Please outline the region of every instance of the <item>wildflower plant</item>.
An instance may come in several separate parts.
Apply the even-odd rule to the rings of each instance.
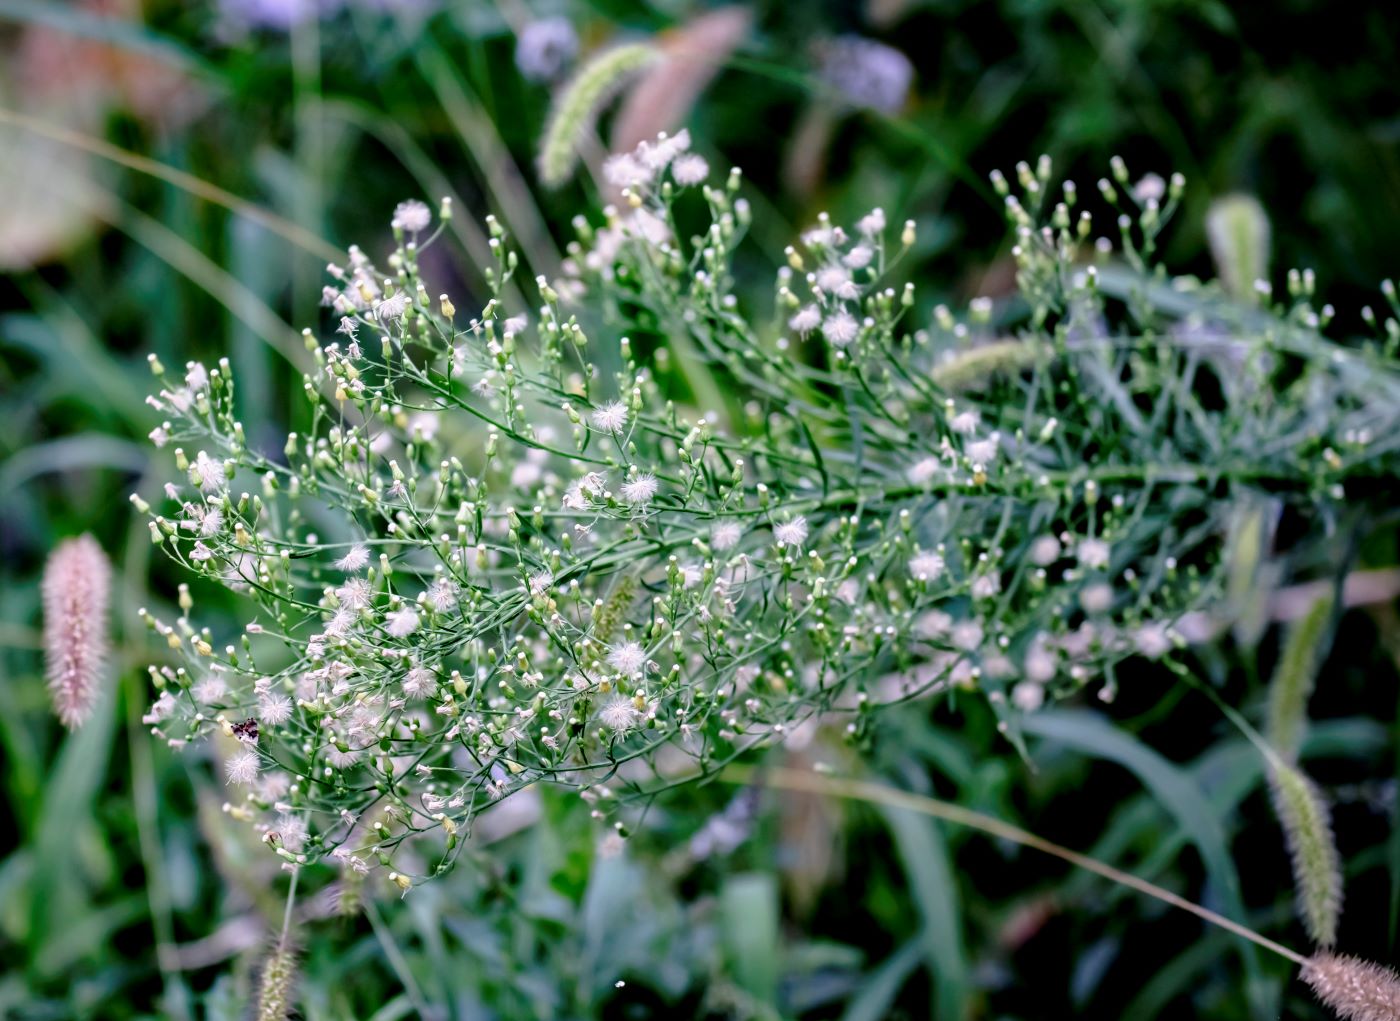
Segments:
[[[175,747],[220,734],[232,814],[251,823],[291,866],[329,859],[354,875],[378,870],[403,891],[451,867],[478,813],[537,782],[577,789],[623,835],[647,798],[824,719],[865,743],[879,707],[930,697],[984,698],[1013,744],[1024,713],[1087,690],[1109,700],[1141,659],[1177,661],[1228,589],[1231,529],[1241,507],[1266,498],[1296,509],[1311,541],[1378,506],[1375,481],[1392,477],[1400,428],[1394,341],[1346,348],[1321,336],[1332,310],[1315,307],[1311,274],[1293,274],[1285,301],[1259,287],[1244,305],[1213,285],[1170,276],[1153,261],[1157,238],[1181,201],[1181,178],[1134,190],[1119,164],[1097,190],[1118,244],[1105,242],[1071,182],[1052,195],[1049,161],[994,179],[1015,234],[1019,299],[920,314],[915,288],[896,276],[916,232],[875,210],[847,228],[823,219],[788,250],[767,308],[743,298],[733,263],[751,216],[737,169],[715,178],[682,131],[610,159],[604,171],[623,199],[577,225],[560,279],[534,281],[535,308],[512,307],[517,259],[491,219],[490,301],[466,315],[420,275],[420,257],[442,234],[421,202],[400,205],[383,267],[354,247],[324,293],[336,333],[323,343],[307,330],[304,425],[271,452],[248,443],[228,362],[171,372],[153,359],[164,423],[152,435],[184,473],[150,515],[151,539],[195,574],[246,593],[258,614],[231,644],[192,622],[187,592],[179,620],[145,619],[172,647],[173,662],[151,669],[159,694],[146,720]]]

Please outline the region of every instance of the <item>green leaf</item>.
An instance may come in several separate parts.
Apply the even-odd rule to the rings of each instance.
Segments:
[[[739,873],[726,878],[720,894],[721,939],[726,961],[736,984],[760,1003],[776,1007],[780,972],[779,951],[779,900],[776,879],[771,873]]]
[[[1175,820],[1197,850],[1221,903],[1222,913],[1241,921],[1245,916],[1238,875],[1229,852],[1224,826],[1201,788],[1184,771],[1135,738],[1113,726],[1105,717],[1087,711],[1069,710],[1029,714],[1023,725],[1026,733],[1073,748],[1087,755],[1117,763],[1136,775]],[[1247,991],[1253,1015],[1261,1019],[1274,1017],[1272,997],[1263,975],[1254,945],[1239,939],[1235,944],[1245,966]]]
[[[842,1015],[841,1021],[881,1021],[890,1016],[890,1008],[901,989],[923,955],[926,944],[926,938],[922,933],[907,942],[871,972],[859,991],[851,999]]]
[[[881,812],[894,838],[909,881],[910,894],[923,922],[922,948],[936,985],[936,1016],[950,1021],[967,1016],[969,995],[967,957],[962,933],[960,898],[946,844],[937,820],[905,809],[882,807]]]

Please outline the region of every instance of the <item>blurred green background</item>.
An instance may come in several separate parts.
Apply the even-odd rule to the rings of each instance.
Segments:
[[[653,38],[679,57],[634,85],[600,127],[591,162],[617,138],[686,126],[712,164],[743,166],[755,217],[743,284],[761,302],[785,244],[823,210],[846,222],[877,206],[920,227],[908,274],[926,305],[1009,292],[1013,282],[1001,215],[985,174],[1046,152],[1086,196],[1117,153],[1135,174],[1184,172],[1190,195],[1165,254],[1176,270],[1211,272],[1202,221],[1211,198],[1239,190],[1258,196],[1273,223],[1273,268],[1312,266],[1345,334],[1392,262],[1400,218],[1400,44],[1388,4],[1231,5],[1200,0],[889,0],[736,6],[618,0],[223,0],[219,3],[0,0],[0,785],[0,1015],[21,1019],[240,1018],[268,923],[280,910],[273,859],[220,816],[221,784],[197,756],[174,757],[141,727],[152,648],[134,610],[173,602],[179,576],[153,550],[126,496],[157,491],[170,466],[148,445],[147,352],[171,366],[228,356],[238,376],[252,442],[277,443],[300,383],[301,328],[329,329],[319,303],[324,264],[350,243],[382,251],[396,201],[454,195],[456,244],[434,250],[431,271],[464,309],[480,303],[484,214],[495,213],[517,239],[528,273],[556,273],[573,217],[597,199],[588,175],[556,193],[538,187],[532,154],[574,43],[582,57],[618,40]],[[901,811],[715,785],[673,792],[620,854],[600,838],[579,799],[543,790],[476,836],[468,868],[401,901],[377,887],[353,918],[307,901],[301,1011],[306,1018],[1321,1018],[1283,966],[1239,951],[1237,941],[1053,862]],[[1299,945],[1288,865],[1255,754],[1201,695],[1144,666],[1111,707],[1088,701],[1035,717],[1030,764],[999,741],[992,717],[972,703],[891,712],[863,755],[823,732],[774,756],[800,766],[822,761],[984,810],[1122,866]],[[1345,614],[1320,678],[1306,762],[1331,799],[1348,877],[1342,948],[1375,960],[1395,960],[1400,853],[1394,834],[1397,619],[1386,606]],[[56,540],[85,530],[95,533],[117,565],[113,694],[90,726],[66,738],[48,710],[39,640],[38,573]],[[1233,704],[1255,712],[1278,644],[1272,630],[1258,648],[1203,651],[1198,670]],[[882,109],[857,105],[831,63],[832,41],[856,35],[893,47],[859,68]],[[195,588],[200,614],[220,634],[236,626],[232,596]],[[556,49],[519,54],[519,40],[551,17]],[[1384,542],[1368,558],[1394,564]]]

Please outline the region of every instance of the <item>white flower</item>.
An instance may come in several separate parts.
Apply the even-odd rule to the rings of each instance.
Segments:
[[[906,471],[906,476],[910,483],[917,485],[925,485],[939,474],[941,466],[937,458],[931,457],[925,457],[909,467]]]
[[[1132,190],[1135,199],[1143,203],[1160,200],[1166,193],[1166,183],[1162,177],[1155,173],[1148,173],[1135,184]]]
[[[1025,712],[1034,712],[1044,704],[1044,689],[1041,685],[1027,681],[1023,681],[1014,686],[1012,693],[1012,703],[1019,709]]]
[[[355,610],[348,606],[341,606],[333,615],[330,621],[325,625],[324,634],[333,637],[344,637],[356,623],[357,617]]]
[[[675,135],[669,137],[664,133],[660,134],[654,142],[643,142],[638,145],[634,153],[635,157],[645,165],[654,171],[659,171],[689,149],[691,140],[688,130],[683,129]]]
[[[1104,613],[1111,607],[1113,599],[1113,590],[1107,583],[1097,583],[1085,587],[1080,595],[1080,604],[1087,613]]]
[[[239,753],[228,759],[225,764],[225,769],[228,783],[247,784],[251,783],[257,778],[260,768],[260,762],[258,754],[250,749]]]
[[[401,319],[407,310],[409,303],[409,299],[406,294],[400,293],[380,301],[374,308],[374,314],[381,324],[386,324]]]
[[[805,336],[817,328],[821,323],[821,313],[816,305],[808,305],[801,309],[789,319],[789,327],[798,334]]]
[[[303,849],[308,835],[306,821],[299,816],[284,813],[279,816],[275,830],[282,844],[287,850],[295,852]]]
[[[617,188],[637,188],[651,183],[655,174],[655,170],[630,154],[616,154],[608,158],[603,165],[603,174],[608,182]]]
[[[204,509],[199,517],[199,527],[201,535],[206,537],[214,535],[221,531],[223,526],[223,515],[221,511],[215,508]]]
[[[412,415],[409,419],[408,432],[414,436],[421,436],[423,440],[432,440],[440,429],[440,418],[436,413],[428,411],[420,411]]]
[[[606,432],[615,433],[620,432],[628,421],[628,408],[622,401],[612,401],[594,410],[591,417],[593,424],[599,429]]]
[[[775,542],[781,547],[793,547],[800,548],[806,541],[809,531],[809,527],[805,517],[800,516],[775,526],[773,531]]]
[[[934,551],[921,551],[910,559],[908,566],[909,573],[915,580],[931,582],[936,580],[943,575],[946,567],[944,557]]]
[[[1061,650],[1072,659],[1083,659],[1089,655],[1094,644],[1098,639],[1098,632],[1092,622],[1086,622],[1074,631],[1067,633],[1060,638],[1058,643]]]
[[[169,423],[163,423],[151,431],[147,436],[158,449],[164,447],[169,440]]]
[[[990,438],[968,443],[965,448],[969,459],[975,463],[986,465],[990,463],[996,458],[999,445],[999,435],[994,433]]]
[[[199,562],[203,562],[212,559],[214,555],[213,551],[201,541],[196,541],[190,553],[190,559]]]
[[[1024,670],[1027,680],[1044,685],[1054,679],[1058,670],[1058,664],[1054,653],[1050,648],[1045,633],[1039,633],[1035,638],[1027,650],[1024,665]]]
[[[209,380],[207,371],[201,363],[190,361],[187,365],[187,373],[185,379],[186,385],[191,392],[197,393],[208,388]]]
[[[621,486],[620,491],[623,500],[634,507],[645,506],[654,498],[658,490],[658,483],[653,474],[643,473],[636,476]]]
[[[343,557],[336,561],[334,565],[337,569],[346,572],[358,571],[367,565],[369,558],[369,550],[366,544],[356,543],[350,548]]]
[[[886,227],[886,218],[882,209],[877,207],[857,222],[857,230],[866,237],[873,237],[884,231]]]
[[[697,154],[685,154],[676,158],[671,165],[671,173],[677,184],[684,186],[691,186],[699,184],[705,181],[709,173],[709,166],[706,160]]]
[[[354,610],[363,609],[370,604],[373,592],[369,582],[362,578],[351,578],[333,591],[342,607]]]
[[[534,461],[517,461],[511,471],[511,489],[528,489],[541,479],[545,472],[545,468]]]
[[[1048,566],[1060,558],[1061,548],[1059,541],[1053,535],[1043,535],[1034,540],[1029,549],[1029,556],[1033,564],[1043,567]]]
[[[397,204],[390,224],[393,228],[411,233],[418,233],[430,227],[432,216],[429,207],[421,201],[415,200],[410,200]]]
[[[436,683],[436,678],[433,672],[421,666],[416,665],[408,671],[403,680],[403,689],[406,695],[416,698],[425,696],[431,693]]]
[[[1080,541],[1076,548],[1076,557],[1081,567],[1092,570],[1098,570],[1106,568],[1109,564],[1111,551],[1110,546],[1103,540],[1088,538]]]
[[[971,588],[971,593],[974,599],[991,599],[1001,591],[1000,577],[995,574],[981,574],[974,579]]]
[[[940,610],[930,610],[919,617],[914,626],[917,634],[921,637],[928,639],[938,638],[948,633],[953,624],[953,620],[949,614]]]
[[[157,725],[170,717],[176,710],[178,706],[172,694],[168,691],[163,691],[153,704],[150,709],[142,718],[142,724],[150,726]]]
[[[843,310],[827,318],[822,325],[822,332],[827,341],[832,345],[842,349],[856,339],[859,328],[857,320],[849,313]]]
[[[263,723],[274,726],[284,723],[291,718],[293,706],[290,698],[286,696],[268,692],[261,695],[259,699],[258,716]]]
[[[587,509],[590,500],[594,494],[586,488],[583,480],[576,480],[568,486],[562,498],[561,502],[563,509],[582,510]]]
[[[640,714],[633,704],[630,699],[620,696],[612,699],[603,705],[598,711],[597,715],[600,722],[609,729],[618,732],[629,730],[639,721]]]
[[[210,705],[222,703],[227,694],[227,685],[221,678],[212,675],[204,678],[194,685],[193,692],[196,701],[204,705]]]
[[[855,293],[850,293],[854,285],[850,275],[842,266],[825,266],[815,274],[816,287],[825,292],[844,298],[856,298],[860,292],[856,288]]]
[[[541,596],[548,592],[553,583],[553,574],[547,570],[538,572],[530,578],[528,583],[531,594],[535,596]]]
[[[731,520],[726,520],[717,523],[711,530],[710,537],[710,545],[716,551],[726,551],[732,549],[742,540],[743,530],[738,522]]]
[[[1144,624],[1133,636],[1134,647],[1140,655],[1150,659],[1158,659],[1171,650],[1172,644],[1170,636],[1166,627],[1158,623]]]
[[[409,605],[402,609],[386,615],[387,629],[392,636],[399,637],[404,637],[416,631],[419,625],[419,617],[415,609]]]
[[[843,257],[842,261],[845,266],[852,269],[862,269],[870,264],[874,256],[874,251],[870,246],[862,244],[854,247]]]
[[[620,673],[631,676],[640,673],[645,667],[647,660],[646,652],[638,642],[626,642],[617,646],[610,651],[607,657],[608,664]]]
[[[964,620],[959,622],[952,628],[951,641],[954,646],[965,651],[972,651],[980,647],[985,637],[985,631],[977,621]]]
[[[967,410],[956,415],[949,421],[949,426],[952,431],[961,435],[969,435],[976,431],[980,421],[980,413],[975,410]]]
[[[457,602],[457,587],[455,583],[447,579],[439,579],[430,586],[427,592],[427,597],[436,612],[444,613],[453,608]]]
[[[190,479],[204,492],[221,491],[228,485],[224,465],[220,462],[212,459],[203,451],[199,451],[190,469]]]

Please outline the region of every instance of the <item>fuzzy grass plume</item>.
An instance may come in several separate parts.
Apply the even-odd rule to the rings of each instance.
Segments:
[[[1302,968],[1301,977],[1312,989],[1318,999],[1345,1021],[1400,1021],[1400,977],[1391,969],[1350,956],[1322,953],[1308,960]]]
[[[254,1017],[258,1021],[284,1021],[292,1016],[297,972],[296,954],[289,942],[284,937],[271,949],[262,965]]]
[[[541,182],[553,189],[567,183],[575,167],[579,142],[592,125],[600,108],[624,83],[632,74],[645,68],[658,58],[658,50],[651,43],[634,43],[613,48],[596,56],[580,69],[556,100],[539,150],[538,167]]]
[[[1257,282],[1267,278],[1271,233],[1270,222],[1260,203],[1252,195],[1234,194],[1221,197],[1213,203],[1206,217],[1207,239],[1223,285],[1228,293],[1239,299],[1247,298],[1253,291]]]
[[[1329,810],[1320,793],[1308,778],[1296,769],[1281,763],[1272,770],[1272,792],[1275,808],[1284,828],[1295,880],[1299,913],[1312,940],[1319,946],[1330,948],[1335,942],[1342,901],[1342,881],[1340,860],[1333,837]]]
[[[1268,713],[1268,737],[1272,746],[1288,761],[1295,761],[1302,730],[1306,720],[1307,703],[1313,691],[1315,674],[1320,660],[1325,651],[1324,643],[1335,600],[1330,592],[1316,600],[1304,616],[1290,627],[1281,655],[1270,686]]]
[[[98,696],[108,648],[107,619],[111,573],[109,561],[94,538],[87,534],[61,542],[49,556],[42,584],[47,675],[56,713],[67,728],[75,729],[89,718]]]

